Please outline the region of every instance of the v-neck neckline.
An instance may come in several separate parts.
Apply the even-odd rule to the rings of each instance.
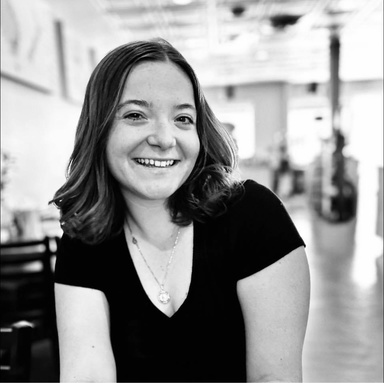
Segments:
[[[128,253],[128,259],[129,265],[132,269],[132,275],[134,275],[135,281],[139,287],[140,293],[143,297],[143,301],[146,306],[151,308],[149,309],[167,320],[172,320],[176,316],[178,316],[180,311],[183,310],[186,305],[191,299],[191,293],[193,293],[195,276],[196,272],[197,256],[196,257],[198,244],[197,238],[198,236],[198,225],[194,220],[193,225],[193,236],[192,263],[192,267],[190,281],[188,291],[186,297],[176,311],[170,316],[169,316],[158,308],[152,301],[145,290],[132,258],[132,256],[128,244],[126,235],[124,229],[122,233],[126,250]]]

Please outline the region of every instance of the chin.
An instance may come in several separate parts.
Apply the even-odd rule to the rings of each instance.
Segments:
[[[166,200],[169,198],[178,190],[179,186],[175,187],[168,186],[162,185],[156,185],[156,186],[148,188],[145,193],[148,199],[155,200]]]

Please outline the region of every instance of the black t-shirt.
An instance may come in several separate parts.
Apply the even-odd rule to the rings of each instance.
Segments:
[[[116,362],[118,381],[179,381],[221,381],[246,381],[244,324],[236,289],[237,281],[258,272],[304,244],[282,203],[270,190],[253,181],[245,181],[244,192],[231,202],[225,214],[204,223],[194,222],[193,266],[190,288],[187,298],[175,314],[169,318],[154,306],[143,289],[130,256],[124,233],[99,245],[91,246],[64,235],[59,248],[55,274],[56,282],[66,284],[97,289],[104,292],[109,304],[111,323],[111,340]]]

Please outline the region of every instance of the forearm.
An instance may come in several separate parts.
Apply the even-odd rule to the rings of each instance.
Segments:
[[[247,362],[247,382],[261,382],[265,383],[282,382],[302,382],[302,369],[301,364],[292,363],[290,367],[282,367],[280,363],[251,363]]]
[[[78,383],[82,382],[86,382],[103,383],[116,382],[116,375],[114,365],[111,363],[106,362],[98,363],[95,361],[79,360],[70,363],[64,363],[60,370],[60,382],[71,383],[69,382],[74,382]]]

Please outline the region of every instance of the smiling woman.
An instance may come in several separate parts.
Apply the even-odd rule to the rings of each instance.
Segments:
[[[112,174],[119,184],[125,201],[128,207],[137,200],[143,199],[152,200],[162,200],[163,203],[185,183],[194,168],[199,152],[200,146],[196,123],[196,111],[192,84],[187,75],[176,65],[170,62],[144,62],[135,66],[127,78],[106,148],[108,165]]]
[[[301,356],[308,312],[309,276],[303,242],[281,202],[271,191],[254,181],[238,182],[231,176],[236,164],[235,144],[207,104],[193,70],[180,53],[164,40],[128,43],[110,52],[96,68],[89,81],[76,135],[75,145],[69,164],[67,181],[55,194],[53,201],[60,209],[64,234],[59,247],[55,273],[55,290],[60,349],[61,381],[90,381],[266,381],[301,381]]]
[[[117,134],[123,134],[122,125],[130,132],[125,135],[134,137],[152,127],[156,118],[160,124],[156,132],[148,134],[147,141],[153,149],[158,145],[158,141],[171,140],[160,145],[172,145],[176,139],[168,128],[164,126],[164,116],[158,120],[159,109],[164,107],[154,96],[146,97],[155,89],[157,98],[168,96],[168,104],[174,94],[174,105],[165,106],[172,108],[174,123],[180,135],[194,137],[195,146],[197,136],[200,143],[200,149],[192,172],[184,184],[167,201],[173,221],[184,226],[194,219],[202,220],[206,216],[215,215],[221,207],[217,202],[233,193],[232,169],[236,167],[236,149],[230,136],[215,117],[205,99],[193,70],[181,55],[170,45],[163,40],[156,42],[141,42],[129,44],[118,48],[105,57],[95,69],[88,84],[85,99],[76,134],[75,146],[69,163],[67,181],[55,194],[53,201],[61,210],[61,220],[65,233],[78,236],[87,243],[97,243],[121,231],[125,217],[122,208],[123,196],[108,166],[106,152]],[[165,156],[160,147],[161,154],[152,155],[148,160],[160,160]],[[136,93],[127,90],[128,83],[132,83]],[[186,88],[179,90],[179,79]],[[178,145],[172,152],[180,151],[182,146]],[[179,165],[176,157],[167,160],[176,160],[175,164]],[[158,66],[162,71],[156,72]],[[185,163],[177,167],[185,167]],[[184,95],[185,99],[179,99]]]

